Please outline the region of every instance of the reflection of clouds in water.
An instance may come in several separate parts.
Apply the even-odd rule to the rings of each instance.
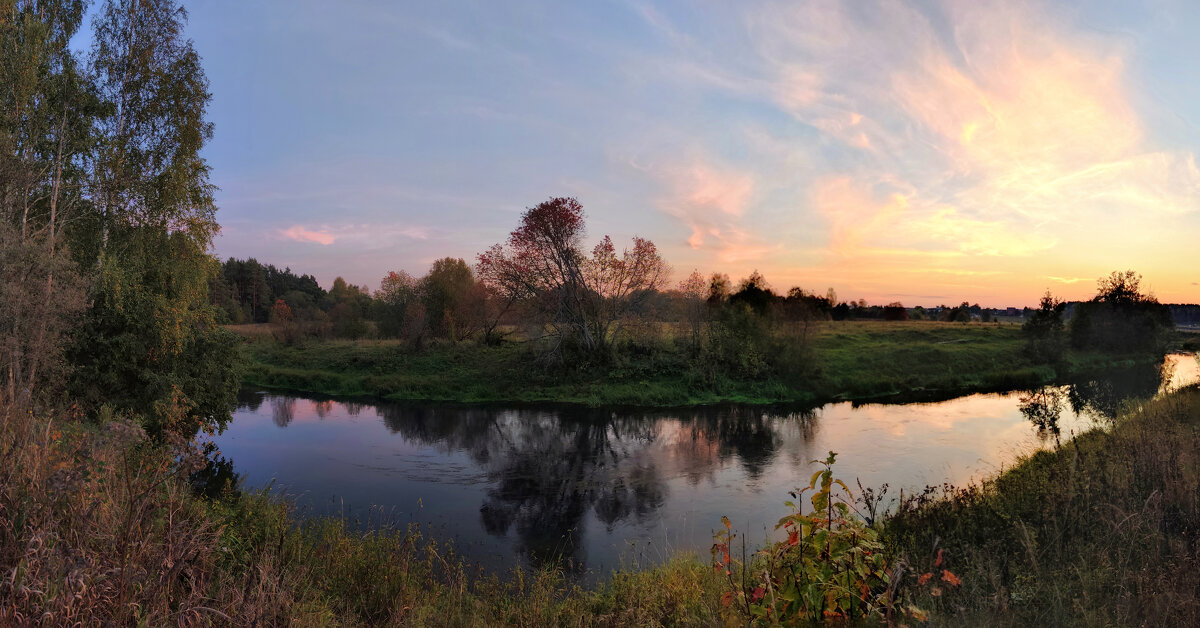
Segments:
[[[1167,355],[1167,363],[1169,367],[1168,376],[1164,377],[1164,383],[1160,392],[1165,392],[1177,389],[1200,382],[1200,354],[1189,353]]]
[[[893,437],[902,438],[908,436],[911,429],[919,431],[913,436],[928,436],[930,431],[947,432],[960,428],[961,424],[981,420],[1002,418],[1012,411],[1012,401],[1007,396],[996,394],[977,394],[934,403],[878,404],[853,405],[849,402],[832,404],[818,410],[818,418],[824,424],[836,421],[852,420],[869,422],[870,427],[884,432]]]

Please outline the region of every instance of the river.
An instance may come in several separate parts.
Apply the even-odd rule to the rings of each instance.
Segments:
[[[835,474],[853,488],[889,486],[887,498],[947,483],[959,485],[994,474],[1028,454],[1109,422],[1123,403],[1200,380],[1196,359],[1192,354],[1169,355],[1164,366],[1127,369],[1033,391],[969,395],[932,403],[833,403],[814,409],[771,408],[728,405],[676,410],[643,410],[342,402],[243,390],[232,422],[213,439],[224,471],[236,473],[244,490],[269,486],[295,500],[304,515],[341,515],[356,527],[419,524],[426,533],[453,542],[460,556],[491,569],[552,561],[588,578],[615,568],[652,565],[682,550],[706,554],[724,514],[754,542],[766,539],[774,522],[787,511],[788,491],[807,484],[815,460],[837,451]]]

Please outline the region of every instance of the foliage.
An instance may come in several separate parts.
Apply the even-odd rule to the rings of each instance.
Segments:
[[[711,304],[725,303],[731,295],[731,282],[728,275],[721,273],[714,273],[710,276],[707,292],[707,301]]]
[[[883,308],[883,320],[903,321],[908,319],[907,309],[899,302],[892,302]]]
[[[301,392],[414,400],[481,401],[556,401],[589,404],[686,405],[733,401],[751,403],[793,402],[812,403],[824,400],[942,399],[965,393],[1034,387],[1098,369],[1150,361],[1157,364],[1157,358],[1132,358],[1096,352],[1067,352],[1060,370],[1036,364],[1027,354],[1019,325],[982,326],[927,322],[816,322],[810,342],[812,356],[805,371],[789,372],[786,350],[775,354],[780,364],[751,379],[709,359],[699,360],[667,332],[651,346],[625,349],[614,362],[564,368],[538,362],[536,348],[523,341],[490,346],[482,340],[455,345],[432,344],[420,352],[388,340],[320,341],[290,348],[267,342],[253,342],[243,347],[249,363],[245,381],[250,385]],[[787,347],[785,334],[777,342]],[[781,328],[780,334],[799,333]]]
[[[759,316],[769,315],[772,304],[779,298],[771,289],[764,277],[756,270],[740,282],[737,291],[730,295],[728,301],[732,304],[744,304]]]
[[[884,540],[919,571],[935,571],[924,556],[934,547],[955,558],[954,570],[963,586],[920,595],[917,602],[949,625],[1193,625],[1200,619],[1200,554],[1196,550],[1195,533],[1200,527],[1200,473],[1200,389],[1192,387],[1130,408],[1116,416],[1110,429],[1084,432],[1054,450],[1035,453],[1000,475],[966,487],[941,487],[906,497],[885,523]]]
[[[1167,334],[1174,326],[1169,309],[1152,296],[1140,292],[1140,275],[1131,270],[1111,273],[1109,277],[1099,279],[1097,294],[1091,301],[1077,305],[1070,329],[1071,344],[1075,347],[1115,351],[1161,353],[1165,345]]]
[[[3,375],[0,398],[22,402],[36,401],[33,396],[51,397],[61,389],[61,383],[70,367],[64,360],[64,345],[86,304],[83,278],[76,271],[64,247],[54,250],[48,246],[44,238],[28,237],[22,238],[19,231],[6,221],[0,220],[0,371]]]
[[[366,320],[373,303],[367,288],[349,284],[341,277],[337,277],[327,295],[325,305],[328,310],[327,316],[332,333],[337,337],[356,339],[368,335],[370,328]]]
[[[634,238],[634,247],[618,256],[610,238],[604,237],[588,257],[583,253],[584,217],[583,207],[575,198],[552,198],[526,211],[505,245],[497,244],[479,255],[477,268],[480,279],[492,292],[510,301],[524,301],[538,316],[538,322],[548,327],[555,341],[551,353],[559,357],[564,346],[577,345],[589,354],[602,356],[610,350],[622,319],[659,286],[666,274],[666,266],[653,243],[641,238]]]
[[[208,274],[214,270],[211,258],[197,248],[191,238],[148,229],[123,243],[120,256],[109,256],[92,291],[93,303],[69,353],[76,372],[70,387],[78,400],[91,409],[107,405],[119,411],[145,416],[148,430],[158,434],[166,417],[163,410],[180,394],[193,422],[191,428],[222,425],[230,416],[240,375],[236,336],[217,327],[207,296]]]
[[[204,118],[210,97],[207,79],[191,41],[181,36],[187,13],[172,0],[149,3],[136,0],[107,0],[94,21],[93,44],[89,59],[98,93],[108,108],[97,120],[100,145],[92,172],[93,202],[98,212],[98,242],[93,242],[99,266],[121,241],[111,241],[124,230],[158,229],[190,238],[202,250],[207,248],[217,230],[208,165],[200,151],[212,136],[213,126]]]
[[[796,500],[809,490],[812,510],[806,515],[794,501],[785,502],[793,512],[781,518],[775,529],[786,534],[787,538],[758,551],[747,565],[739,563],[731,556],[731,544],[736,536],[727,517],[721,518],[725,529],[717,533],[713,551],[715,568],[727,576],[730,589],[722,598],[724,604],[740,612],[747,621],[785,624],[859,619],[871,617],[891,622],[902,614],[924,619],[924,612],[912,606],[902,608],[893,578],[894,568],[890,565],[878,531],[852,514],[853,495],[843,481],[833,478],[832,466],[837,455],[831,452],[823,462],[824,468],[813,474],[809,486],[792,493]],[[741,582],[734,581],[735,569],[741,577]],[[842,488],[840,496],[834,486]]]
[[[291,308],[284,299],[280,298],[273,304],[270,319],[274,335],[277,340],[286,344],[293,344],[300,340],[299,329]]]
[[[683,314],[689,330],[688,342],[690,351],[697,353],[701,350],[702,331],[708,309],[705,303],[705,282],[703,277],[696,269],[689,276],[679,284],[677,289],[683,300]]]
[[[962,302],[958,307],[950,308],[942,307],[942,311],[941,320],[948,322],[970,322],[971,318],[970,305],[966,302]]]
[[[71,261],[71,249],[63,230],[80,219],[83,210],[79,184],[95,139],[91,127],[100,107],[68,44],[80,25],[85,4],[78,0],[34,2],[10,0],[0,3],[0,269],[0,399],[23,403],[48,401],[61,392],[61,383],[70,370],[62,357],[67,332],[75,326],[85,305],[85,276]]]
[[[430,332],[433,336],[447,338],[453,341],[459,341],[471,336],[482,326],[482,292],[476,290],[476,281],[471,269],[463,259],[446,257],[435,261],[421,283],[421,290]]]
[[[37,416],[0,403],[0,564],[8,575],[0,581],[0,625],[272,625],[337,626],[398,625],[710,625],[718,620],[717,579],[700,561],[681,556],[658,568],[615,572],[594,590],[583,589],[559,571],[514,568],[503,574],[484,574],[458,557],[453,547],[426,536],[421,529],[382,522],[365,535],[353,522],[337,519],[303,519],[288,502],[263,492],[224,493],[212,498],[197,497],[185,481],[203,461],[198,448],[176,435],[150,440],[135,424],[119,421],[100,426],[83,425],[69,415]]]
[[[758,378],[766,374],[771,365],[772,336],[769,319],[756,313],[747,302],[731,302],[727,305],[720,307],[709,325],[705,361],[737,377]]]
[[[272,305],[275,300],[282,298],[292,310],[297,322],[318,320],[321,316],[319,308],[327,299],[327,293],[318,284],[315,278],[309,274],[297,275],[288,268],[280,269],[270,264],[261,264],[254,258],[243,260],[230,258],[221,265],[220,271],[210,284],[210,293],[213,304],[225,312],[229,321],[234,323],[253,322],[267,322]]]
[[[1065,303],[1053,297],[1048,290],[1040,300],[1039,306],[1022,326],[1022,330],[1027,340],[1027,350],[1034,359],[1041,362],[1055,363],[1061,360],[1066,344],[1064,319]]]
[[[212,258],[205,253],[217,228],[207,163],[200,154],[213,129],[205,117],[210,94],[198,54],[181,34],[186,14],[174,1],[109,0],[96,13],[91,51],[85,71],[68,44],[82,21],[83,2],[0,2],[0,35],[4,50],[0,87],[5,102],[0,119],[3,220],[0,230],[6,299],[0,321],[10,398],[19,393],[27,402],[35,390],[49,398],[48,374],[67,375],[57,368],[65,348],[75,368],[68,385],[94,416],[103,408],[150,417],[148,426],[157,433],[171,408],[186,408],[194,427],[227,419],[232,395],[228,387],[238,381],[235,339],[217,328],[207,293],[214,276]],[[10,293],[16,281],[29,284],[23,294]]]

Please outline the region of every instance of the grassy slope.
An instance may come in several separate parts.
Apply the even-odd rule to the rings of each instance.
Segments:
[[[886,530],[894,551],[907,557],[917,573],[949,568],[963,580],[961,587],[943,587],[943,595],[917,600],[950,625],[1200,625],[1200,388],[1194,387],[1130,410],[1109,430],[1087,432],[1056,450],[1037,453],[1005,473],[977,485],[909,501],[908,506],[887,520]],[[943,550],[943,563],[935,567],[936,550]]]
[[[685,354],[666,343],[640,355],[622,357],[616,365],[590,368],[569,367],[552,371],[537,367],[534,351],[522,343],[489,348],[470,344],[435,346],[420,352],[409,351],[394,341],[325,341],[290,347],[259,339],[244,346],[250,363],[245,382],[250,385],[306,393],[401,400],[544,402],[673,406],[732,401],[755,403],[792,402],[808,403],[834,399],[862,400],[901,394],[937,397],[976,391],[1009,389],[1046,383],[1056,377],[1053,368],[1033,364],[1024,354],[1019,326],[981,324],[846,322],[822,324],[814,339],[815,372],[797,382],[771,377],[753,380],[706,376]],[[1069,365],[1076,371],[1123,361],[1120,357],[1085,354],[1069,356]]]

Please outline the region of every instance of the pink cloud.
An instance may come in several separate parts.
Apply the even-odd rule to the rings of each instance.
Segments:
[[[311,242],[323,245],[330,245],[336,240],[336,236],[326,232],[309,230],[301,226],[297,225],[280,232],[283,237],[299,242]]]

